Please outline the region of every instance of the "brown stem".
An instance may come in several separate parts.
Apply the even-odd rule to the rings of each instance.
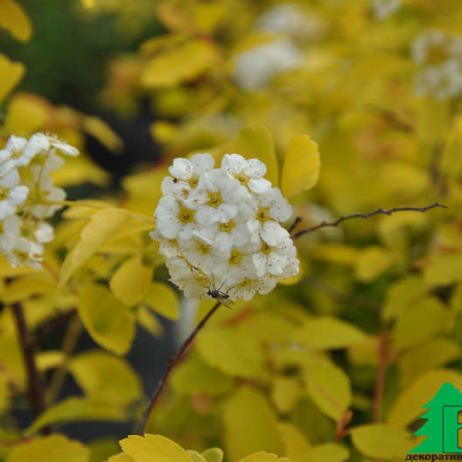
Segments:
[[[353,413],[351,410],[347,410],[344,414],[339,422],[338,422],[336,434],[334,439],[335,443],[339,443],[346,435],[348,435],[349,431],[346,427],[351,421],[353,417]]]
[[[409,211],[421,212],[422,213],[428,210],[439,207],[442,208],[446,208],[448,207],[437,202],[428,206],[420,208],[416,207],[395,207],[391,209],[385,209],[381,207],[374,211],[369,213],[356,213],[342,216],[336,220],[331,222],[324,221],[315,226],[299,231],[292,236],[293,239],[297,239],[304,235],[325,227],[336,227],[343,222],[350,219],[357,218],[363,218],[368,219],[376,215],[382,214],[386,215],[390,215],[396,212]]]
[[[378,354],[379,363],[374,392],[373,407],[373,414],[374,422],[380,422],[382,418],[382,407],[384,387],[389,358],[389,341],[387,327],[384,327],[379,337]]]
[[[28,395],[31,407],[36,417],[45,411],[45,403],[42,383],[35,360],[34,354],[33,341],[27,326],[22,306],[20,302],[18,302],[12,305],[13,315],[15,322],[19,340],[23,355],[24,362],[26,370],[28,387]],[[41,431],[44,433],[49,433],[49,428],[45,428]]]
[[[211,317],[218,309],[221,304],[219,300],[199,323],[190,335],[185,341],[175,356],[170,361],[168,367],[153,393],[148,406],[144,413],[136,434],[142,435],[146,426],[148,420],[160,397],[164,389],[168,382],[171,373],[184,357],[197,335]]]

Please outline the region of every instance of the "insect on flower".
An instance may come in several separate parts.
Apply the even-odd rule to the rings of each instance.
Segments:
[[[221,290],[223,286],[224,282],[224,280],[220,286],[220,287],[216,288],[214,276],[212,274],[212,283],[211,287],[207,290],[207,294],[209,297],[221,302],[221,304],[230,308],[231,306],[234,302],[229,299],[230,295],[227,293]]]

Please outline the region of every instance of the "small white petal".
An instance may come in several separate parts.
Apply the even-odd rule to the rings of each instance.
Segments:
[[[276,221],[272,221],[265,222],[261,231],[261,237],[268,245],[273,246],[281,245],[285,240],[290,239],[288,231],[280,226]]]
[[[255,179],[250,179],[249,184],[249,189],[253,192],[257,194],[262,194],[268,192],[271,188],[272,187],[271,182],[263,178],[253,178]]]
[[[201,154],[196,154],[192,156],[190,160],[193,167],[193,172],[196,174],[200,174],[204,172],[213,168],[215,160],[214,160],[213,156],[207,153],[199,153]]]
[[[259,178],[263,177],[266,173],[267,169],[265,164],[259,160],[257,159],[249,159],[246,164],[246,165],[244,169],[244,173],[250,178]]]
[[[169,173],[174,177],[181,180],[189,180],[192,176],[192,172],[193,168],[191,163],[188,159],[180,158],[175,158],[173,164],[173,165],[169,167]]]

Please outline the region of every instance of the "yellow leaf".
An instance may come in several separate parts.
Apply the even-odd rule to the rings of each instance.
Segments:
[[[190,456],[193,461],[194,462],[206,462],[206,460],[201,454],[194,450],[187,450],[188,455]]]
[[[83,228],[79,241],[72,251],[68,254],[61,268],[60,281],[60,285],[64,285],[78,268],[79,269],[87,260],[92,255],[97,251],[100,246],[110,239],[120,226],[127,222],[130,218],[129,212],[120,209],[112,208],[108,208],[99,211],[92,215],[88,224]]]
[[[2,295],[2,303],[13,303],[13,302],[27,299],[33,296],[43,296],[47,294],[51,294],[57,290],[57,285],[55,280],[47,273],[32,273],[32,274],[21,276],[14,280],[8,285],[8,289]]]
[[[153,268],[144,266],[140,256],[135,256],[125,261],[117,270],[112,277],[110,283],[110,287],[113,293],[124,303],[128,306],[134,306],[142,300],[152,280],[153,272]]]
[[[462,255],[456,253],[452,254],[448,253],[449,254],[434,255],[424,270],[424,281],[427,286],[431,287],[443,285],[448,285],[458,281],[462,280]]]
[[[462,389],[462,375],[455,371],[448,369],[437,369],[427,373],[416,380],[410,386],[405,389],[394,403],[389,413],[387,420],[388,423],[395,426],[405,427],[425,412],[422,407],[432,399],[443,383],[449,382],[457,388]]]
[[[351,432],[353,442],[356,447],[363,454],[369,457],[390,459],[393,458],[400,458],[404,459],[406,452],[410,450],[415,446],[409,433],[403,429],[398,428],[383,424],[370,424],[354,428]]]
[[[326,316],[307,320],[294,334],[294,340],[309,348],[314,350],[333,349],[345,348],[365,340],[365,335],[358,329],[354,326],[344,321],[331,317]]]
[[[108,460],[108,462],[134,462],[132,458],[126,455],[121,453],[114,456],[111,456]]]
[[[389,252],[382,248],[377,246],[371,246],[361,252],[355,266],[355,273],[357,279],[363,282],[370,282],[382,275],[389,267],[391,263],[391,260]]]
[[[320,410],[333,419],[337,421],[341,419],[351,403],[352,397],[350,382],[344,372],[330,361],[322,358],[316,358],[306,364],[305,375],[307,390],[310,397]]]
[[[78,185],[84,183],[92,183],[98,185],[104,186],[108,184],[110,177],[108,173],[100,167],[88,157],[82,153],[78,157],[67,158],[65,163],[62,167],[51,173],[51,176],[55,185],[60,186],[65,186]]]
[[[174,86],[186,81],[192,80],[200,75],[210,67],[216,61],[216,53],[212,45],[203,40],[190,40],[174,48],[159,52],[147,64],[141,76],[141,83],[148,88],[152,88]]]
[[[29,19],[20,5],[14,0],[0,0],[0,26],[7,30],[17,39],[21,41],[27,41],[30,39],[32,32],[32,26]]]
[[[294,425],[290,423],[283,422],[283,423],[278,424],[278,429],[285,447],[285,453],[292,462],[306,462],[307,460],[306,454],[310,450],[311,446],[301,431]]]
[[[83,129],[111,151],[115,153],[119,153],[123,148],[124,144],[122,140],[109,126],[106,122],[99,118],[94,116],[85,116],[82,123],[83,125]]]
[[[5,122],[5,127],[8,132],[20,136],[30,136],[37,131],[41,130],[44,126],[50,115],[50,105],[43,99],[31,94],[18,94],[12,98],[8,106],[8,110]]]
[[[94,340],[102,346],[117,354],[124,354],[129,350],[135,334],[135,320],[134,316],[123,303],[118,300],[108,289],[101,285],[95,284],[91,284],[81,289],[79,296],[78,309],[79,315],[87,330]]]
[[[286,152],[285,159],[282,171],[281,186],[282,192],[285,197],[290,197],[299,193],[302,191],[311,189],[318,182],[320,167],[320,158],[317,144],[307,135],[299,135],[293,137]]]
[[[24,74],[25,69],[23,64],[11,61],[4,55],[0,53],[0,104],[3,100],[10,92],[19,82],[22,78]]]
[[[60,435],[52,435],[33,440],[30,442],[18,446],[11,451],[6,460],[8,462],[64,462],[89,462],[89,450],[79,442],[72,441],[65,437]]]
[[[202,332],[197,339],[196,347],[198,352],[207,363],[226,374],[249,378],[261,376],[264,372],[264,358],[260,342],[251,335],[234,328],[212,328]]]
[[[256,453],[243,458],[238,462],[292,462],[286,457],[279,457],[276,455],[271,453],[263,452],[258,452]]]
[[[441,169],[446,175],[460,179],[462,175],[462,115],[456,115],[449,134],[443,146],[443,151],[441,157]]]
[[[212,368],[205,363],[197,356],[192,356],[186,361],[179,365],[174,371],[171,379],[172,387],[180,393],[189,395],[193,395],[201,393],[206,393],[210,395],[219,395],[231,391],[233,387],[233,380],[216,369]]]
[[[458,344],[453,341],[442,338],[430,339],[424,343],[419,344],[403,353],[398,359],[398,363],[403,383],[407,384],[430,370],[435,369],[460,357],[460,348]]]
[[[402,350],[418,344],[424,340],[433,336],[444,328],[447,318],[447,311],[442,303],[436,297],[429,297],[417,301],[408,308],[398,319],[395,325],[392,333],[392,337],[396,349]]]
[[[44,371],[48,369],[57,367],[62,364],[64,357],[63,352],[59,350],[57,351],[49,350],[36,354],[36,358],[37,366],[39,370]]]
[[[208,462],[222,462],[223,460],[224,454],[221,448],[210,448],[203,452],[202,451],[202,455],[206,460]]]
[[[193,462],[193,460],[184,449],[174,442],[160,435],[147,434],[143,436],[132,435],[120,441],[120,444],[125,454],[132,458],[134,462]]]
[[[301,388],[296,378],[286,377],[281,376],[274,379],[272,383],[272,389],[271,398],[279,412],[286,413],[292,410],[301,393]]]
[[[57,404],[48,408],[35,420],[31,426],[26,429],[24,434],[27,436],[32,435],[45,426],[53,424],[75,422],[86,420],[115,421],[124,421],[127,417],[125,411],[120,406],[116,406],[112,403],[105,403],[92,401],[86,398],[69,398],[61,401]]]
[[[384,319],[389,320],[393,319],[403,314],[409,306],[414,305],[416,301],[424,295],[426,291],[426,288],[421,277],[412,275],[413,276],[407,276],[399,280],[390,287],[387,292],[383,313]]]
[[[141,396],[141,384],[136,374],[128,363],[120,358],[99,350],[94,350],[83,353],[75,357],[70,361],[69,370],[73,375],[76,381],[90,399],[95,401],[113,403],[120,405],[129,404]]]
[[[265,164],[267,168],[266,178],[271,182],[273,186],[277,187],[279,183],[279,171],[278,162],[275,153],[273,140],[269,131],[264,127],[247,127],[240,130],[233,142],[231,150],[234,153],[240,154],[247,159],[257,158]]]
[[[327,443],[314,447],[308,451],[306,460],[310,462],[343,462],[349,458],[349,451],[345,448],[338,444],[332,443]]]
[[[263,395],[259,392],[246,388],[241,388],[226,402],[224,413],[225,441],[228,457],[233,461],[258,451],[268,451],[279,454],[283,453],[283,445],[278,431],[276,417]]]
[[[175,320],[179,318],[179,303],[178,298],[174,290],[170,287],[163,283],[153,282],[149,287],[143,299],[144,302],[157,312],[168,319]]]
[[[144,306],[139,306],[137,309],[137,320],[138,324],[148,331],[152,335],[156,337],[161,335],[163,331],[162,326],[157,318],[153,312]]]

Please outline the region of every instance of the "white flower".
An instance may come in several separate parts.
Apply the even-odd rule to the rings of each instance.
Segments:
[[[19,184],[19,175],[17,170],[11,170],[0,178],[0,220],[14,214],[19,206],[23,204],[26,199],[29,192],[28,188]]]
[[[385,19],[395,12],[401,8],[401,0],[372,0],[372,6],[373,10],[376,17],[381,20]]]
[[[41,268],[40,263],[44,249],[43,244],[50,242],[54,235],[53,227],[43,220],[62,207],[62,202],[65,198],[65,191],[61,188],[55,186],[49,174],[61,166],[63,161],[59,154],[74,156],[78,154],[78,150],[55,137],[41,133],[36,133],[28,139],[15,136],[9,138],[4,149],[0,150],[0,218],[1,222],[0,243],[0,249],[14,267],[26,265],[35,268]]]
[[[266,42],[240,54],[236,57],[235,78],[239,86],[248,90],[256,90],[265,87],[271,80],[275,76],[288,71],[293,70],[300,66],[302,59],[302,54],[296,45],[288,39],[281,38]]]
[[[442,31],[435,30],[431,30],[422,34],[415,39],[412,46],[412,55],[414,60],[419,67],[415,80],[416,93],[420,96],[432,96],[437,99],[441,100],[456,97],[462,93],[462,37],[451,36]]]
[[[301,11],[297,6],[290,4],[276,4],[261,15],[257,20],[257,29],[274,34],[285,34],[307,39],[316,39],[321,35],[325,27],[324,22],[318,17],[310,13],[308,14]]]
[[[237,154],[224,154],[220,168],[213,168],[213,158],[206,153],[188,159],[176,159],[168,171],[172,176],[163,181],[163,196],[160,200],[154,214],[156,218],[156,230],[149,235],[159,243],[159,252],[165,256],[171,279],[189,297],[204,297],[210,288],[228,293],[231,299],[250,299],[257,293],[267,293],[275,287],[279,279],[297,274],[299,264],[294,246],[287,230],[280,225],[289,219],[292,211],[278,188],[273,188],[270,182],[264,178],[266,166],[256,158],[248,160]],[[176,188],[181,183],[182,191]]]

